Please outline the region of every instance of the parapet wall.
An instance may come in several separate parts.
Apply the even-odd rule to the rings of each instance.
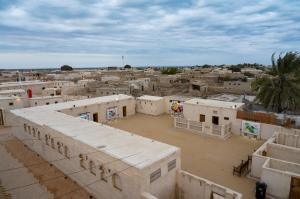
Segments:
[[[217,196],[222,197],[225,199],[241,199],[242,195],[241,194],[230,189],[214,183],[205,179],[199,177],[182,170],[179,170],[177,174],[177,199],[207,199],[216,198]]]

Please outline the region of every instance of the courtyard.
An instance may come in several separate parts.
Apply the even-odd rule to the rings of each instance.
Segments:
[[[173,119],[170,115],[152,116],[141,114],[136,114],[136,115],[123,119],[109,122],[108,125],[140,135],[149,138],[182,148],[181,149],[181,153],[182,169],[217,183],[221,185],[226,186],[243,194],[243,198],[248,199],[255,199],[254,195],[255,181],[245,177],[232,176],[232,170],[233,166],[237,166],[242,160],[246,160],[248,156],[252,154],[257,148],[263,144],[263,141],[252,140],[241,136],[234,135],[227,140],[222,140],[214,138],[205,137],[197,135],[187,130],[175,128]]]

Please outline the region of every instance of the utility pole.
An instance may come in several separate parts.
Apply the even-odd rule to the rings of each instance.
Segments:
[[[122,56],[122,67],[124,67],[125,66],[124,61],[124,56]]]

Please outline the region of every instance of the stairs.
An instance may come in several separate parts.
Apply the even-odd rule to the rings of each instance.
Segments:
[[[3,145],[0,145],[0,155],[1,159],[0,164],[0,170],[5,170],[11,168],[17,168],[22,167],[19,169],[9,170],[4,172],[0,172],[0,199],[24,199],[22,198],[31,199],[50,199],[54,198],[53,194],[49,193],[45,186],[40,185],[35,177],[30,173],[26,167],[23,167],[23,164],[16,159],[7,151]],[[23,187],[24,185],[28,185],[31,184],[33,185]]]
[[[6,192],[5,188],[1,185],[1,179],[0,182],[0,199],[11,199],[11,195],[10,194]]]

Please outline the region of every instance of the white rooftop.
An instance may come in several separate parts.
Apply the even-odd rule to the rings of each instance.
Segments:
[[[59,110],[73,107],[73,106],[77,107],[95,104],[99,104],[117,100],[122,100],[135,99],[131,96],[123,95],[115,95],[111,96],[106,96],[62,103],[55,104],[44,106],[40,106],[22,109],[12,110],[11,112],[18,116],[35,123],[39,125],[44,125],[49,128],[56,130],[65,135],[90,146],[111,156],[117,158],[134,167],[140,169],[144,168],[174,153],[179,150],[178,148],[173,146],[146,138],[118,129],[102,124],[67,115],[57,111]]]
[[[208,99],[206,99],[194,98],[189,100],[183,103],[187,104],[191,104],[195,105],[206,106],[222,108],[236,109],[241,107],[245,104],[244,103],[234,102],[229,102],[216,100]]]
[[[0,95],[3,95],[15,93],[24,93],[26,92],[22,89],[13,89],[11,90],[2,90],[0,91]]]
[[[145,100],[154,101],[158,101],[163,99],[163,97],[156,96],[144,95],[143,96],[136,98],[139,100]]]
[[[34,85],[48,84],[52,82],[48,82],[34,81],[22,81],[20,82],[5,82],[0,84],[0,88],[10,87],[19,86]]]

